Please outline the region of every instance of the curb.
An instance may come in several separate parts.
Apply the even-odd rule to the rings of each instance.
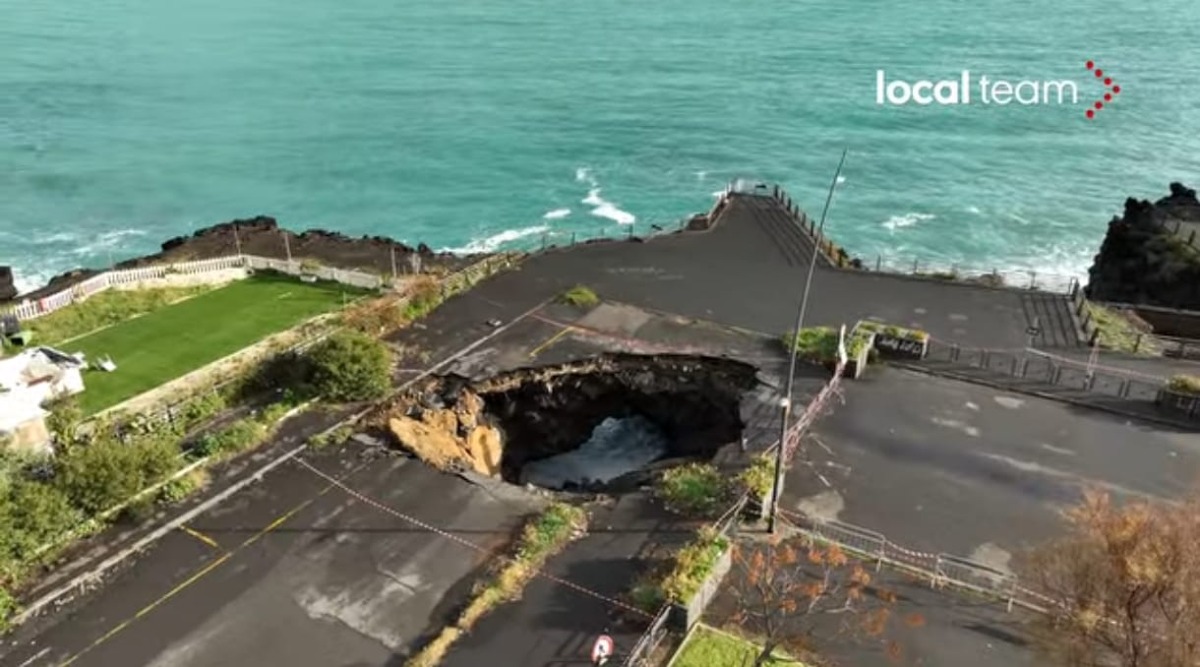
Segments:
[[[106,559],[86,573],[79,575],[29,604],[11,619],[10,626],[13,630],[47,609],[51,605],[86,585],[98,581],[101,576],[131,556],[139,552],[194,518],[206,512],[251,484],[262,480],[267,473],[295,457],[308,448],[307,441],[264,465],[253,473],[234,483],[223,491],[172,519],[128,547]],[[387,397],[392,397],[419,381],[468,354],[476,348],[502,333],[549,303],[555,297],[550,297],[506,323],[426,369],[418,375],[395,388]],[[344,426],[355,423],[376,408],[374,403],[316,435],[327,435]]]
[[[1191,431],[1200,430],[1200,422],[1195,424],[1123,410],[1111,406],[1099,405],[1073,398],[1065,397],[1035,390],[1008,386],[1000,382],[963,374],[953,371],[939,370],[908,363],[887,362],[890,366],[927,375],[951,379],[1009,392],[1032,396],[1118,416],[1138,422],[1147,422],[1178,429]]]

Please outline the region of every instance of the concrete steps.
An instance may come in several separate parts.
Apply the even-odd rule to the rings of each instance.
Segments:
[[[1034,346],[1041,348],[1054,348],[1077,347],[1084,345],[1086,341],[1082,339],[1080,327],[1072,309],[1070,296],[1032,292],[1021,296],[1022,306],[1029,326],[1037,325],[1040,329],[1040,333],[1034,337]]]

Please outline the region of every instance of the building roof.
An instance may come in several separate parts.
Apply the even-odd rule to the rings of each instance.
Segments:
[[[85,365],[81,358],[50,347],[36,347],[22,352],[12,357],[0,359],[0,390],[6,389],[11,390],[56,377],[61,369],[74,368],[81,368]]]

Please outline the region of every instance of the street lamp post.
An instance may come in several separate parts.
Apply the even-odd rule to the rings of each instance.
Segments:
[[[787,443],[797,355],[796,342],[805,317],[810,290],[820,249],[817,245],[822,237],[824,224],[839,177],[848,151],[844,149],[830,186],[827,195],[815,236],[815,240],[802,295],[798,308],[791,346],[789,365],[785,394],[781,401],[781,423],[780,436],[774,464],[774,483],[769,514],[768,531],[773,534],[777,532],[777,521],[778,507],[782,492],[784,474],[785,452]]]

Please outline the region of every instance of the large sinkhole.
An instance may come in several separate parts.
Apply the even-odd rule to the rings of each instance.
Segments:
[[[740,407],[743,395],[757,384],[755,367],[722,357],[611,355],[568,364],[516,370],[473,383],[458,377],[440,377],[402,400],[393,410],[388,425],[402,445],[430,463],[446,469],[469,469],[517,484],[529,484],[555,490],[611,491],[639,483],[650,470],[673,461],[711,458],[722,446],[739,441],[743,427]]]

